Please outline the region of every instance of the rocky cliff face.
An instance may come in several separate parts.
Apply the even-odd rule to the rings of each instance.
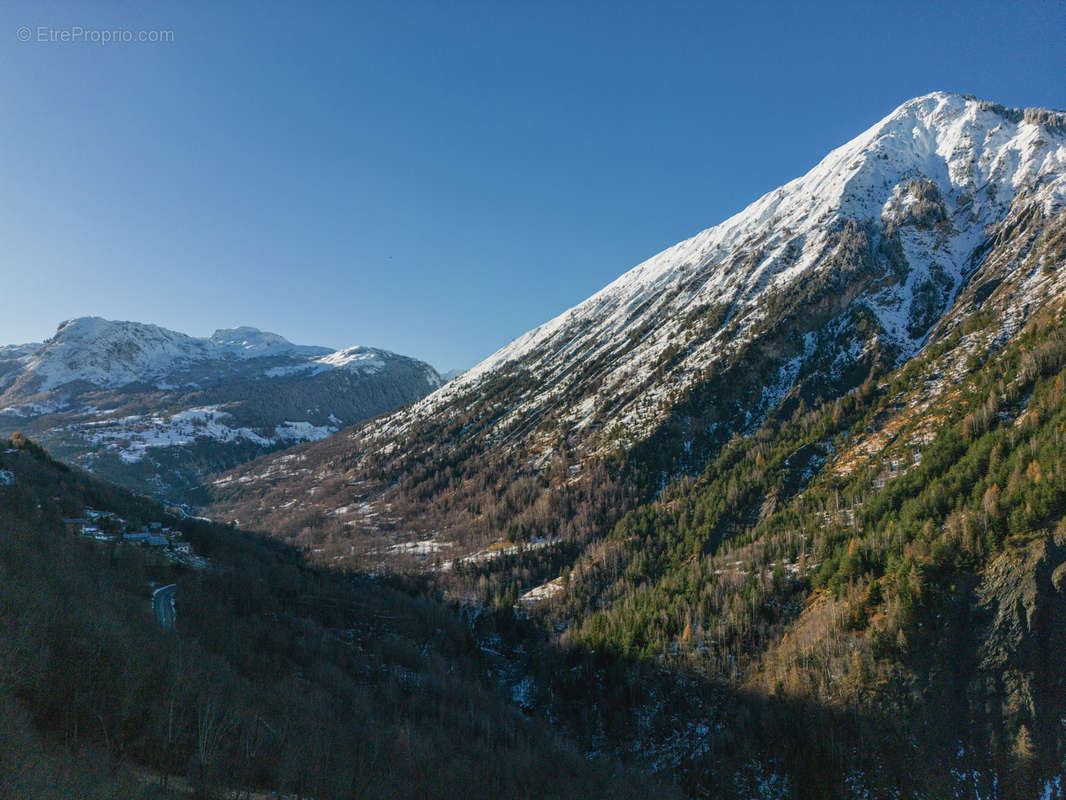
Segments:
[[[1005,731],[1016,739],[1023,724],[1032,742],[1033,753],[1057,740],[1066,717],[1066,647],[1066,530],[1052,535],[1038,535],[1030,541],[1015,543],[991,563],[980,588],[981,605],[990,613],[991,619],[981,641],[980,673],[990,697],[1001,704]]]

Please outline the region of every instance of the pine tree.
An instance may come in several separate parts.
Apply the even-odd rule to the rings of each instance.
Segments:
[[[1024,762],[1030,762],[1035,756],[1035,747],[1029,730],[1027,725],[1021,724],[1019,728],[1013,744],[1013,753],[1018,760]]]

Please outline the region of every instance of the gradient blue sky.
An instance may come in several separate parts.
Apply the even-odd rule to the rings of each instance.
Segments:
[[[533,3],[132,3],[5,3],[0,10],[0,289],[0,343],[46,339],[61,319],[88,314],[152,322],[200,336],[241,323],[272,330],[301,343],[378,346],[427,359],[441,369],[471,366],[509,340],[577,303],[638,262],[729,215],[791,178],[913,96],[940,89],[974,94],[1012,106],[1066,107],[1066,14],[1063,3]],[[171,30],[172,43],[19,42],[18,27],[53,29]]]

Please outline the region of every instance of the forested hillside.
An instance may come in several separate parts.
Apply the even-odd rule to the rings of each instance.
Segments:
[[[984,352],[979,330],[956,334],[902,371],[873,381],[839,401],[770,421],[749,437],[736,438],[700,476],[670,485],[654,502],[631,511],[616,525],[601,556],[583,559],[566,575],[570,588],[556,613],[576,622],[568,638],[586,648],[693,670],[707,677],[878,718],[881,741],[891,729],[901,749],[906,741],[922,741],[922,759],[885,748],[875,761],[894,762],[924,796],[957,796],[963,790],[985,795],[1008,774],[1012,779],[998,796],[1031,797],[1063,767],[1066,694],[1061,666],[1066,660],[1066,460],[1066,339],[1061,308],[1037,317],[1015,343],[994,355]],[[937,402],[922,404],[920,387],[958,370],[966,377]],[[796,490],[821,462],[827,463],[801,492]],[[925,764],[953,764],[951,775]],[[880,785],[876,775],[865,775],[864,786]]]
[[[377,797],[670,797],[670,789],[623,770],[610,757],[588,760],[553,735],[542,720],[522,713],[500,692],[467,626],[452,609],[391,582],[312,568],[290,547],[198,520],[171,518],[162,507],[53,460],[31,441],[18,437],[0,443],[0,690],[0,796],[7,798],[229,797],[252,790],[320,798]],[[62,520],[80,515],[85,508],[111,512],[139,525],[162,519],[181,530],[206,568],[183,566],[141,546],[72,534]],[[177,583],[176,626],[166,629],[152,616],[151,588]]]

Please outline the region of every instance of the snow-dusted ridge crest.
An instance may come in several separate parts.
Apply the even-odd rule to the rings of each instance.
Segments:
[[[249,327],[216,330],[210,337],[194,337],[149,324],[84,317],[61,323],[54,337],[43,343],[0,348],[0,437],[17,430],[31,436],[59,457],[136,490],[172,500],[190,501],[204,475],[234,467],[268,451],[326,438],[343,428],[415,401],[442,384],[438,373],[423,361],[369,347],[332,348],[296,345],[278,335]]]
[[[279,335],[247,326],[217,330],[211,337],[194,337],[147,323],[105,320],[99,317],[83,317],[61,322],[54,337],[39,345],[6,346],[0,357],[19,362],[20,382],[28,391],[45,392],[79,381],[103,388],[118,388],[135,383],[150,383],[161,389],[171,389],[184,385],[196,385],[199,373],[228,365],[233,369],[247,370],[255,360],[262,360],[262,375],[269,378],[306,373],[311,374],[337,369],[365,373],[380,372],[395,354],[379,349],[357,346],[335,351],[325,347],[296,345]]]
[[[836,241],[833,234],[850,221],[875,225],[879,231],[896,230],[909,273],[902,283],[863,300],[882,326],[881,338],[899,348],[902,357],[918,351],[930,327],[916,325],[918,289],[931,284],[949,300],[958,292],[981,243],[1017,202],[1053,215],[1066,204],[1066,114],[1058,111],[1009,109],[967,96],[936,92],[908,101],[853,140],[831,152],[808,173],[768,193],[728,219],[644,261],[583,302],[520,337],[413,406],[374,423],[365,434],[389,437],[402,432],[417,420],[440,411],[507,365],[518,365],[542,385],[500,421],[500,428],[562,396],[578,364],[602,356],[610,362],[599,377],[606,390],[617,396],[638,388],[641,395],[610,422],[638,430],[666,393],[693,380],[701,369],[727,356],[746,340],[769,294],[824,269]],[[690,346],[669,384],[648,390],[643,381],[673,341],[683,339],[683,317],[693,309],[714,305],[729,308],[728,319],[738,321],[727,342],[720,333]],[[567,421],[578,429],[592,421],[589,402],[569,410]],[[936,206],[936,224],[913,224],[914,209],[928,211],[923,204]],[[630,347],[634,332],[648,330]]]

